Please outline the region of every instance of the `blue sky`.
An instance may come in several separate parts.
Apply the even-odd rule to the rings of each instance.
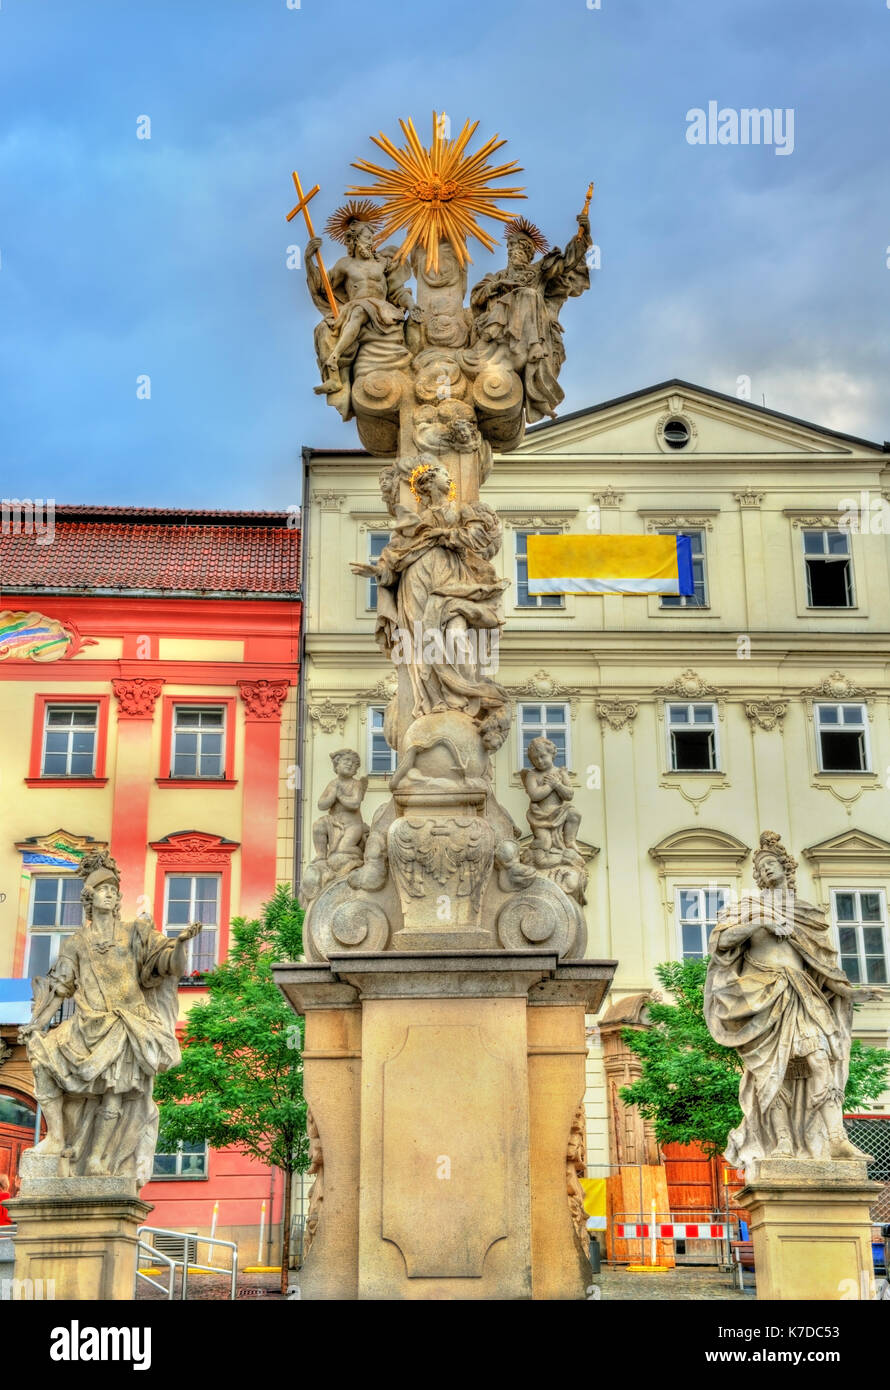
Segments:
[[[398,134],[398,117],[410,115],[427,136],[433,107],[507,137],[529,196],[521,208],[557,243],[569,235],[589,178],[597,180],[592,225],[603,259],[590,294],[566,306],[565,412],[677,375],[732,394],[740,375],[750,376],[754,401],[880,441],[890,434],[890,109],[887,102],[890,16],[887,0],[603,0],[472,0],[407,6],[394,0],[304,0],[292,10],[284,0],[3,0],[0,21],[0,494],[100,503],[253,508],[284,507],[298,501],[300,445],[356,447],[355,432],[316,396],[312,330],[316,317],[300,271],[286,269],[293,168],[320,186],[317,223],[341,200],[356,157],[374,158],[370,133]],[[690,146],[685,113],[712,100],[722,107],[794,108],[794,153],[781,157],[771,146]],[[472,245],[471,281],[502,261]],[[151,376],[151,400],[137,400],[137,377]],[[138,116],[151,118],[151,140],[136,139]]]

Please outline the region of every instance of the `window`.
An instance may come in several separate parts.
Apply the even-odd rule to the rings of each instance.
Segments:
[[[167,874],[165,883],[164,929],[168,937],[176,938],[185,927],[196,921],[204,923],[203,931],[188,943],[188,955],[184,975],[212,970],[216,963],[217,940],[219,921],[220,875]]]
[[[869,770],[865,706],[861,704],[816,704],[815,709],[815,722],[819,770],[825,772],[860,772]]]
[[[387,742],[383,732],[384,724],[385,706],[370,706],[368,712],[368,769],[371,774],[389,775],[396,769],[397,755]]]
[[[174,1150],[166,1151],[159,1150],[155,1153],[152,1174],[152,1179],[161,1178],[202,1179],[208,1177],[208,1156],[206,1143],[191,1143],[179,1142]]]
[[[684,887],[676,889],[676,907],[680,933],[682,959],[701,959],[706,956],[710,933],[716,924],[717,914],[725,906],[728,896],[728,890],[721,888]]]
[[[665,443],[672,449],[682,449],[689,443],[690,435],[689,428],[683,420],[676,418],[672,418],[665,423],[662,433]]]
[[[390,540],[392,534],[388,532],[371,532],[368,536],[368,555],[369,561],[377,560]],[[377,581],[375,577],[369,577],[368,582],[366,606],[368,610],[376,611],[377,601]]]
[[[849,533],[839,530],[804,530],[803,535],[804,556],[807,584],[807,604],[811,607],[853,607],[854,603],[852,564]]]
[[[91,704],[62,705],[46,704],[45,709],[41,772],[44,777],[90,777],[94,776],[98,715],[98,706]]]
[[[718,769],[716,731],[716,709],[714,703],[697,703],[668,704],[669,764],[672,771],[714,771]]]
[[[172,735],[170,777],[221,779],[226,773],[224,762],[225,728],[225,707],[203,707],[190,705],[174,705]]]
[[[527,752],[530,741],[534,738],[543,736],[551,740],[556,746],[555,766],[567,768],[569,764],[568,729],[569,719],[569,707],[565,704],[523,704],[518,705],[518,726],[520,768],[528,766]]]
[[[559,608],[564,606],[563,596],[559,594],[547,594],[537,595],[528,593],[527,541],[530,534],[561,534],[552,528],[533,531],[516,531],[515,536],[515,558],[516,606],[532,608]]]
[[[865,890],[837,890],[833,892],[833,914],[838,940],[841,967],[853,983],[883,985],[888,983],[887,924],[887,908],[885,895],[881,890],[869,889]]]
[[[58,956],[62,943],[82,924],[83,916],[81,901],[82,881],[74,875],[40,875],[33,876],[29,914],[29,948],[26,975],[30,977],[45,975]]]
[[[662,595],[660,599],[661,608],[708,607],[705,569],[704,532],[695,530],[676,532],[669,528],[660,530],[657,534],[668,535],[678,534],[689,537],[691,544],[694,590],[694,595]]]

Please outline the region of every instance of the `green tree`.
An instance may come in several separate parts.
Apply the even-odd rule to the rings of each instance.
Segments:
[[[723,1154],[729,1133],[742,1119],[737,1095],[742,1065],[736,1052],[715,1043],[706,1026],[703,1009],[704,989],[708,960],[666,962],[655,967],[658,981],[673,998],[673,1003],[650,1003],[648,1011],[652,1026],[646,1030],[624,1029],[622,1036],[629,1049],[642,1059],[642,1076],[619,1093],[627,1105],[636,1105],[653,1126],[658,1143],[698,1143],[709,1156]],[[890,1052],[853,1041],[851,1055],[850,1076],[845,1095],[845,1110],[859,1111],[866,1102],[877,1099],[887,1084],[890,1067]]]
[[[281,1269],[281,1291],[287,1291],[292,1176],[308,1167],[309,1152],[302,1082],[303,1019],[296,1016],[275,984],[271,968],[274,961],[297,960],[302,952],[302,910],[283,884],[263,907],[261,920],[232,919],[232,943],[227,960],[207,976],[208,998],[192,1007],[187,1018],[181,1066],[157,1077],[155,1095],[161,1111],[160,1129],[164,1145],[205,1142],[215,1149],[233,1147],[281,1170],[285,1180]]]

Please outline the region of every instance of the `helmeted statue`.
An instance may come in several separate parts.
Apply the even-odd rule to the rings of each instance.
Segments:
[[[843,1124],[843,1100],[848,1075],[854,1001],[880,997],[881,991],[854,988],[839,965],[822,909],[797,897],[794,890],[796,863],[775,832],[764,831],[754,858],[754,874],[760,893],[747,894],[721,911],[711,935],[704,1005],[708,1028],[717,1043],[737,1050],[745,1068],[738,1093],[744,1121],[730,1134],[725,1153],[730,1163],[744,1169],[760,1158],[862,1159],[863,1155],[848,1139]]]
[[[186,968],[186,943],[202,929],[198,922],[184,929],[175,940],[162,935],[147,917],[124,923],[120,917],[120,880],[117,865],[106,850],[87,854],[80,865],[84,922],[65,942],[47,977],[33,980],[35,1001],[31,1021],[19,1031],[35,1076],[35,1093],[46,1120],[46,1135],[34,1152],[67,1159],[70,1176],[133,1176],[139,1188],[149,1180],[157,1141],[159,1113],[152,1095],[155,1075],[176,1066],[182,1060],[176,1033],[178,983]],[[56,1026],[44,1031],[65,998],[73,1000],[74,1012]]]

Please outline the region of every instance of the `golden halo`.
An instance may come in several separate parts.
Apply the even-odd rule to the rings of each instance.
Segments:
[[[347,203],[336,209],[326,221],[325,230],[330,237],[342,244],[346,244],[346,237],[352,223],[368,223],[375,231],[382,219],[382,214],[379,208],[368,199],[354,200],[350,199]]]
[[[511,236],[522,235],[531,241],[536,251],[545,255],[550,248],[548,240],[534,223],[522,216],[516,216],[507,223],[505,229],[505,240],[509,240]]]
[[[417,479],[424,473],[437,465],[430,463],[421,463],[414,468],[410,476],[409,485],[412,494],[419,503],[423,500],[417,490],[416,483]],[[447,501],[454,501],[456,497],[456,487],[453,477],[450,481],[450,486]]]

